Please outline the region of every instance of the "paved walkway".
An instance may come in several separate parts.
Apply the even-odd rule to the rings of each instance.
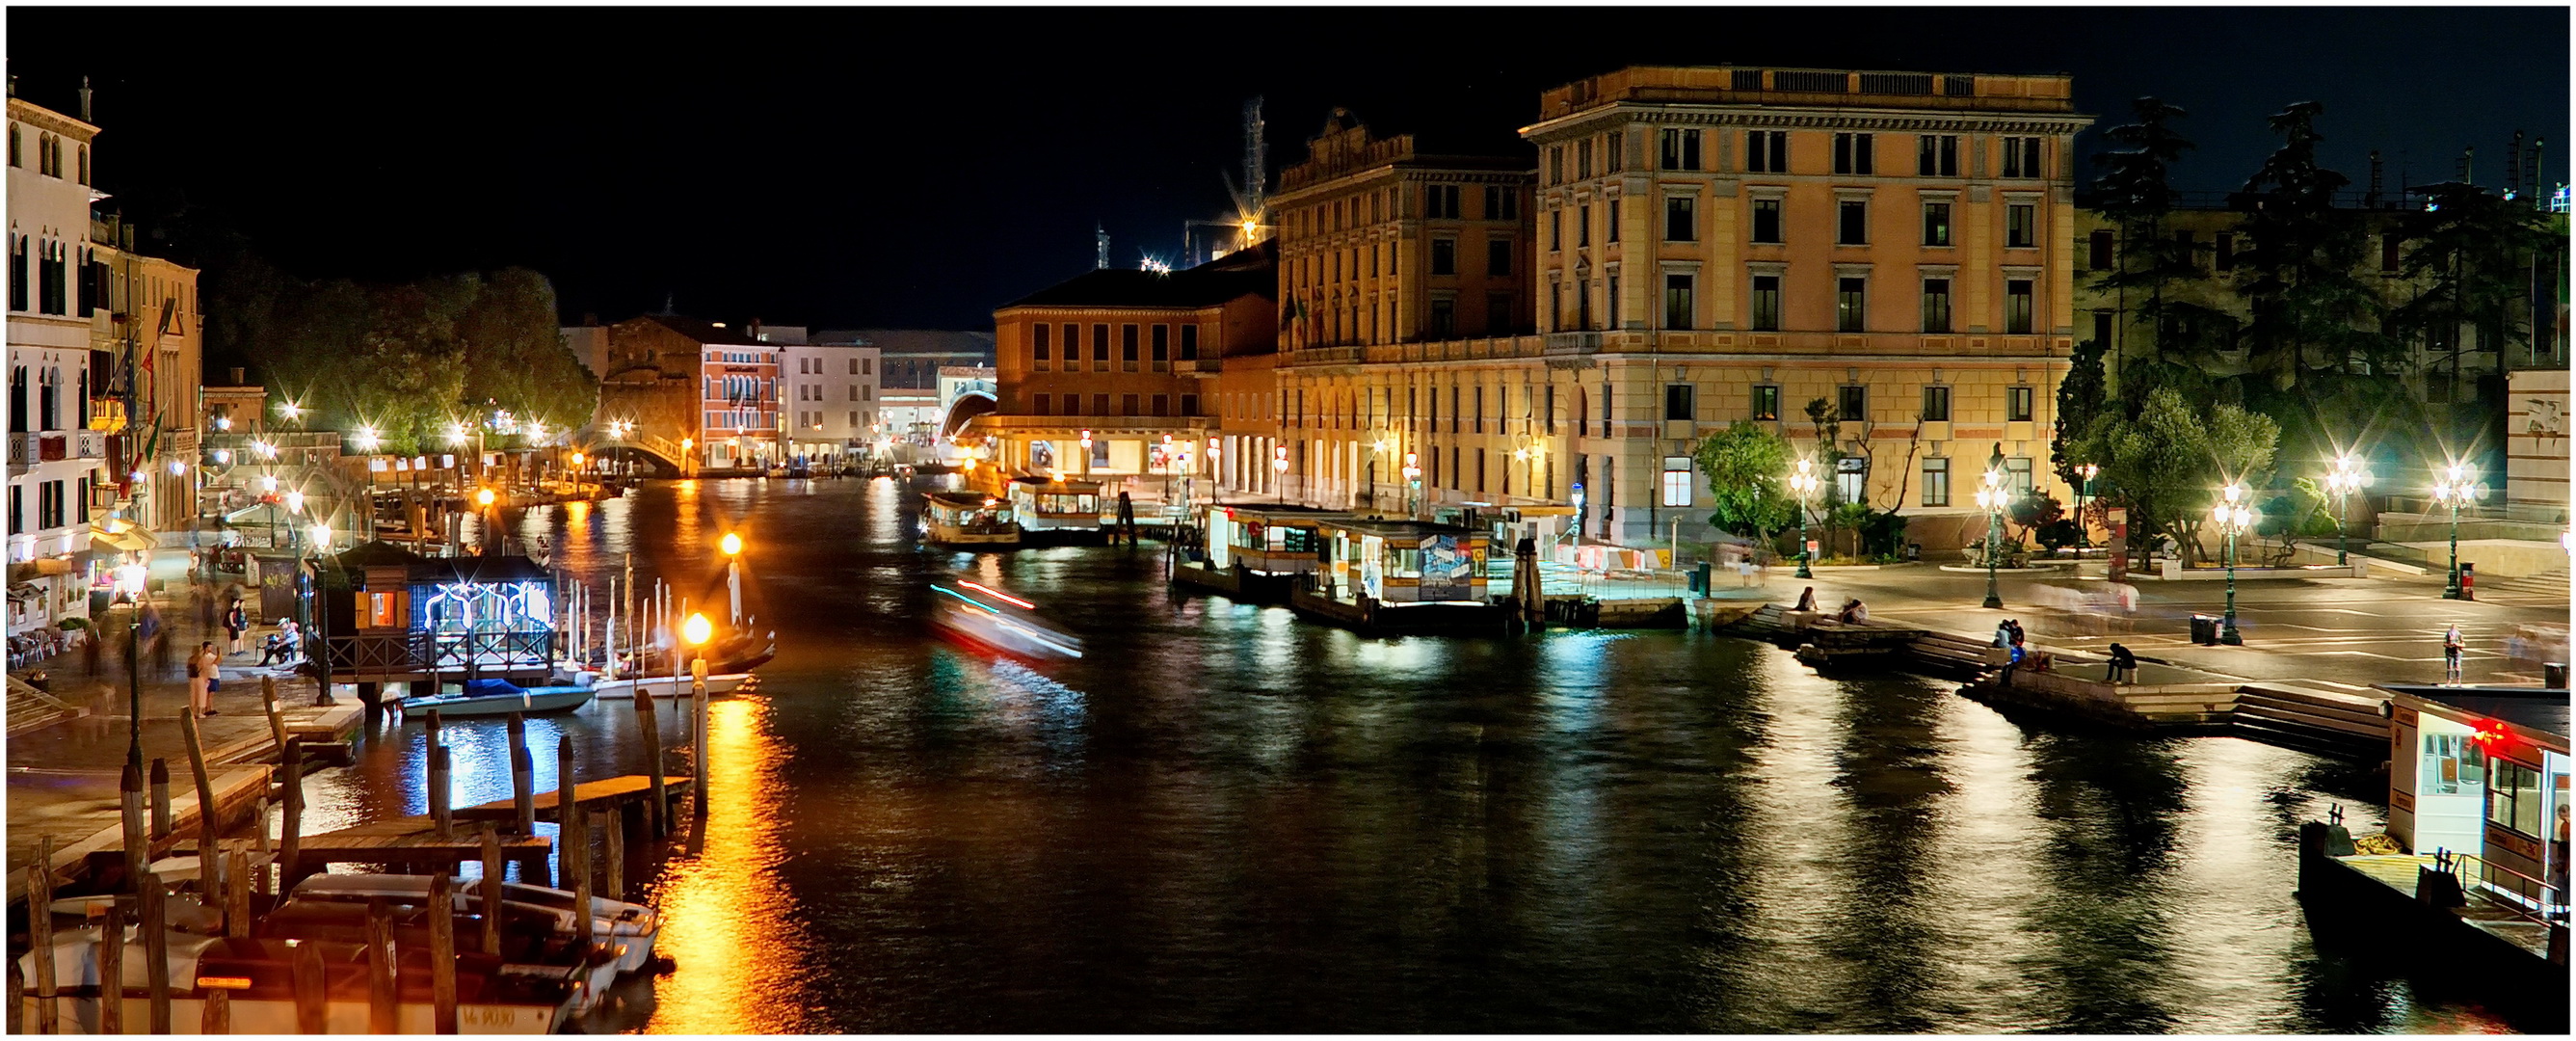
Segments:
[[[1765,585],[1775,602],[1791,604],[1803,586],[1815,586],[1818,602],[1829,610],[1856,596],[1869,606],[1871,618],[1987,640],[2001,619],[2019,619],[2033,642],[2092,655],[2107,655],[2110,642],[2124,643],[2143,659],[2245,679],[2320,682],[2359,688],[2382,682],[2437,682],[2443,677],[2441,639],[2446,626],[2457,622],[2465,635],[2464,678],[2468,683],[2537,684],[2539,663],[2510,656],[2518,634],[2554,628],[2563,647],[2570,598],[2545,594],[2486,594],[2475,602],[2443,600],[2441,575],[2327,579],[2269,579],[2239,582],[2236,596],[2243,646],[2202,647],[2188,641],[2191,614],[2222,614],[2226,597],[2224,582],[2138,580],[2136,609],[2049,606],[2110,591],[2101,564],[2087,565],[2075,574],[1999,576],[2002,610],[1981,608],[1986,575],[1943,571],[1929,563],[1881,570],[1818,569],[1814,580],[1795,579],[1791,568],[1773,568]]]

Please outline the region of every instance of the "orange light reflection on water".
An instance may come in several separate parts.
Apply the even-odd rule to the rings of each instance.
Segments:
[[[801,1033],[802,1009],[794,999],[803,960],[802,945],[795,941],[794,904],[774,871],[782,856],[774,810],[779,788],[771,766],[777,751],[753,701],[723,700],[710,703],[708,732],[710,789],[703,844],[697,855],[673,860],[657,893],[664,924],[656,948],[674,959],[677,969],[654,985],[655,1010],[645,1032],[679,1034]]]

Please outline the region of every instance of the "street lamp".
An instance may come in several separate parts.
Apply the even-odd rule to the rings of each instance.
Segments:
[[[1079,441],[1082,458],[1081,473],[1088,477],[1094,441],[1091,431],[1083,428],[1080,432]]]
[[[1999,552],[1998,541],[2001,519],[2010,501],[2009,491],[2004,487],[2005,477],[2001,470],[1990,468],[1983,473],[1975,501],[1988,518],[1985,540],[1985,554],[1989,575],[1988,587],[1982,606],[1989,609],[2000,609],[2003,605],[2000,598],[1997,572]]]
[[[328,644],[328,615],[323,588],[316,588],[307,619],[310,623],[305,655],[315,666],[319,687],[315,706],[329,706],[337,704],[331,693],[332,681]],[[328,550],[334,533],[326,523],[315,523],[309,529],[308,540],[316,552],[317,566],[316,583],[323,586],[330,560]]]
[[[1290,466],[1288,448],[1284,445],[1274,447],[1272,467],[1276,476],[1277,486],[1276,490],[1281,504],[1285,506],[1285,478]]]
[[[1207,470],[1210,481],[1211,506],[1220,506],[1224,484],[1221,463],[1221,442],[1219,437],[1209,437],[1207,444],[1206,454]]]
[[[2224,536],[2224,564],[2226,571],[2226,605],[2219,640],[2222,644],[2236,645],[2243,643],[2238,627],[2233,570],[2235,563],[2235,543],[2237,535],[2252,523],[2255,513],[2243,503],[2249,493],[2240,483],[2230,483],[2222,489],[2222,500],[2214,509],[2213,516]]]
[[[497,527],[497,511],[491,510],[497,499],[495,492],[489,487],[484,487],[477,490],[474,498],[479,510],[484,513],[483,521],[484,527],[481,540],[481,550],[484,555],[490,555],[492,548],[492,537]]]
[[[2325,486],[2330,500],[2336,508],[2331,513],[2338,530],[2338,565],[2348,565],[2348,531],[2346,527],[2349,511],[2349,496],[2354,492],[2369,485],[2371,478],[2365,464],[2348,453],[2338,457],[2325,479]]]
[[[2085,463],[2073,468],[2073,472],[2080,478],[2076,491],[2078,511],[2079,551],[2089,548],[2089,523],[2086,519],[2084,509],[2087,499],[2092,495],[2092,485],[2100,469],[2097,464]]]
[[[2452,463],[2445,468],[2433,489],[2435,502],[2449,509],[2449,569],[2445,598],[2459,599],[2463,597],[2462,577],[2457,546],[2457,522],[2461,507],[2469,500],[2486,498],[2487,490],[2483,484],[2472,485],[2473,471],[2458,463]]]
[[[1799,459],[1795,471],[1787,481],[1796,503],[1799,527],[1798,546],[1798,565],[1795,575],[1799,578],[1812,578],[1808,549],[1807,530],[1807,500],[1820,483],[1813,471],[1813,460]]]
[[[1418,453],[1408,452],[1405,456],[1402,473],[1407,485],[1406,511],[1409,516],[1418,515],[1418,499],[1422,470],[1419,464]]]
[[[742,611],[741,602],[741,587],[739,577],[739,556],[743,548],[743,541],[738,533],[728,532],[720,538],[719,547],[726,560],[727,579],[731,612],[730,616],[731,624],[738,628],[741,624]]]

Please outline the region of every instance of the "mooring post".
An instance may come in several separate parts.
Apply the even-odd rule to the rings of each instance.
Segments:
[[[298,944],[292,956],[292,967],[298,1032],[307,1036],[327,1033],[328,1013],[327,971],[319,947],[314,944]]]
[[[649,801],[648,814],[652,837],[658,839],[667,833],[665,819],[667,813],[665,783],[665,767],[654,699],[644,683],[639,682],[635,689],[636,718],[645,748],[645,767],[648,772]]]
[[[623,901],[626,893],[624,881],[626,851],[624,814],[620,813],[604,822],[605,844],[601,874],[604,880],[601,886],[603,895],[609,899]]]
[[[272,676],[263,676],[261,682],[261,693],[265,715],[270,728],[274,745],[281,755],[289,739],[278,701],[276,690],[276,679]]]
[[[480,881],[481,902],[482,906],[480,948],[484,954],[498,956],[501,952],[500,913],[503,902],[502,855],[496,827],[488,822],[481,828],[481,864],[483,875]]]
[[[212,888],[216,877],[216,865],[212,859],[220,832],[220,817],[196,715],[184,712],[180,716],[182,733],[199,802],[199,849],[201,882],[212,893],[221,891]]]
[[[52,836],[40,835],[37,859],[30,865],[28,873],[29,926],[33,980],[37,1003],[37,1033],[60,1034],[57,1001],[57,971],[55,966],[51,906],[55,887],[51,865],[53,850]]]
[[[173,829],[170,786],[171,780],[166,758],[151,759],[149,770],[150,840],[156,844],[169,839]]]
[[[435,836],[442,841],[452,840],[453,836],[453,823],[450,802],[450,793],[452,788],[451,759],[448,748],[442,745],[433,745],[428,748],[427,800]]]
[[[535,834],[535,802],[533,757],[528,746],[524,713],[511,713],[506,721],[511,763],[514,804],[518,833],[524,836]]]
[[[453,881],[448,866],[442,865],[431,877],[429,900],[430,950],[429,954],[433,1011],[433,1032],[440,1034],[458,1033],[458,1022]]]
[[[251,934],[250,857],[244,843],[236,842],[226,856],[226,869],[224,875],[224,902],[225,936],[232,938],[248,939]]]
[[[140,876],[148,869],[150,862],[150,847],[143,803],[144,795],[143,775],[136,765],[130,762],[123,767],[120,777],[120,811],[129,883],[140,891]]]
[[[564,873],[570,881],[576,896],[574,909],[580,941],[579,949],[585,959],[590,951],[594,933],[591,906],[593,887],[589,862],[590,844],[590,830],[585,810],[577,800],[567,803],[559,817],[562,822]]]
[[[707,723],[709,711],[707,685],[708,666],[702,654],[692,664],[692,708],[693,812],[702,821],[708,814],[708,785],[709,781]]]
[[[163,887],[157,876],[147,871],[141,877],[141,930],[145,953],[149,999],[149,1027],[151,1034],[170,1034],[172,1017],[166,922]]]
[[[125,897],[113,896],[107,903],[101,929],[97,958],[101,983],[101,1001],[99,1015],[99,1032],[104,1035],[123,1034],[126,989],[124,984],[125,926]]]
[[[369,1033],[393,1034],[398,1027],[398,1007],[390,909],[383,897],[371,897],[367,902],[366,931],[366,966],[369,1001]]]
[[[302,740],[294,739],[287,744],[283,758],[284,776],[281,789],[281,833],[278,853],[279,869],[277,893],[281,896],[287,895],[301,878],[300,845],[303,801],[301,765]]]

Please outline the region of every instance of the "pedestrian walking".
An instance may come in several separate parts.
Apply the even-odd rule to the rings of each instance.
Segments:
[[[148,653],[156,674],[166,675],[171,667],[168,633],[156,605],[146,602],[142,610],[142,621],[138,628],[138,633],[145,643],[139,650]]]
[[[85,669],[88,675],[94,677],[100,674],[102,659],[102,633],[94,619],[91,624],[81,631],[81,644]]]
[[[211,641],[204,641],[188,660],[188,677],[190,685],[189,712],[207,717],[216,714],[212,706],[211,695],[215,691],[220,660]]]
[[[2109,645],[2110,659],[2108,674],[2108,682],[2115,685],[2134,681],[2137,662],[2133,652],[2122,644],[2113,643]]]
[[[2444,637],[2445,681],[2446,685],[2459,685],[2462,681],[2462,655],[2464,648],[2464,639],[2461,629],[2454,623],[2448,626]]]
[[[248,624],[246,613],[239,600],[235,599],[229,605],[224,616],[224,625],[228,639],[227,653],[234,655],[245,654],[244,637]]]

